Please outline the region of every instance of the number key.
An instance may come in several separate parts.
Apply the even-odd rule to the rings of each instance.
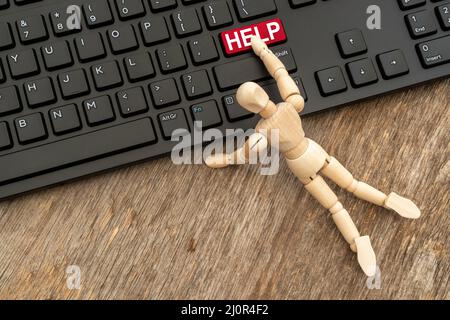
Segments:
[[[107,0],[92,0],[83,5],[83,12],[89,28],[94,28],[106,25],[111,24],[114,20]]]
[[[436,9],[437,14],[438,14],[441,25],[444,30],[450,30],[450,3],[446,4],[445,4],[438,7]]]
[[[406,10],[418,7],[426,4],[426,0],[398,0],[400,6],[402,10]]]
[[[406,20],[410,31],[411,37],[415,39],[427,36],[428,35],[436,33],[437,29],[436,25],[434,21],[435,18],[430,11],[423,11],[417,12],[406,16]]]
[[[119,14],[120,19],[123,20],[133,19],[134,18],[145,15],[145,9],[143,5],[142,0],[115,0]]]
[[[49,15],[50,15],[51,24],[53,28],[55,35],[60,36],[69,34],[81,31],[81,15],[80,8],[76,6],[64,6],[59,8],[52,10]]]
[[[47,39],[48,35],[45,23],[43,18],[40,14],[35,16],[32,16],[20,19],[21,20],[16,21],[16,25],[18,30],[20,39],[22,43],[26,44],[35,42]]]

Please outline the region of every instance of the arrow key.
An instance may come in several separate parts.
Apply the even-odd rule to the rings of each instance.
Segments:
[[[381,70],[384,79],[389,79],[403,75],[409,73],[409,68],[404,55],[401,50],[394,50],[389,52],[384,53],[377,56],[377,60]]]
[[[327,96],[339,93],[345,91],[347,87],[343,74],[340,67],[336,66],[331,68],[326,69],[316,72],[315,76],[318,83],[322,95]]]
[[[123,117],[128,117],[148,111],[148,104],[144,94],[143,88],[139,87],[129,89],[118,92],[116,96],[117,98],[121,113]]]
[[[336,34],[336,39],[341,55],[345,58],[355,56],[367,52],[367,47],[365,42],[364,37],[361,31],[357,29],[351,30]]]
[[[350,77],[351,82],[354,87],[360,87],[374,83],[378,81],[378,77],[372,62],[370,59],[362,59],[347,64],[346,67]]]

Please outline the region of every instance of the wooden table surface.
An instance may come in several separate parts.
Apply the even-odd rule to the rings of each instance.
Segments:
[[[288,170],[283,161],[278,176],[261,176],[257,166],[244,166],[215,171],[202,166],[174,166],[168,157],[38,192],[0,203],[0,298],[77,299],[307,299],[315,298],[351,299],[450,299],[450,143],[450,78],[333,111],[304,118],[305,131],[352,171],[356,178],[368,182],[386,192],[395,191],[414,200],[421,207],[423,216],[415,221],[403,219],[388,211],[357,199],[333,186],[363,235],[370,235],[381,270],[381,288],[370,290],[353,254],[335,227],[330,216],[306,191]],[[66,268],[78,265],[81,277],[80,289],[68,289]]]

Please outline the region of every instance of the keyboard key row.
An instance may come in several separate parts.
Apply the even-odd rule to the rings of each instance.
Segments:
[[[35,49],[28,49],[18,52],[12,52],[7,57],[10,72],[12,79],[20,79],[32,76],[37,74],[41,71],[38,61]],[[50,71],[56,70],[69,67],[74,64],[74,59],[71,51],[69,42],[65,41],[59,41],[54,43],[41,47],[41,54],[43,58],[45,68]],[[162,73],[167,74],[187,68],[188,64],[185,51],[181,45],[171,45],[157,50],[156,54],[160,68]],[[97,33],[93,33],[82,37],[76,38],[74,42],[78,57],[81,62],[93,61],[102,58],[106,57],[106,52],[101,35]],[[219,56],[216,45],[212,37],[208,35],[192,40],[188,42],[189,53],[194,64],[198,66],[207,63],[218,60]],[[138,54],[124,58],[124,61],[130,81],[138,81],[153,76],[155,72],[150,54]],[[115,39],[111,43],[113,51],[126,51],[126,49],[134,48],[137,44],[133,38],[128,35],[123,35],[123,37]],[[0,82],[4,81],[4,75],[0,60]],[[125,29],[117,30],[119,34]]]
[[[330,96],[347,90],[347,84],[343,72],[339,66],[336,66],[318,71],[315,75],[320,91],[323,96]],[[346,69],[353,87],[357,88],[375,83],[378,81],[377,73],[374,65],[371,59],[367,58],[363,58],[346,64]],[[399,50],[394,50],[389,52],[384,53],[377,56],[377,61],[382,75],[384,79],[389,79],[407,74],[410,71],[403,53]]]
[[[34,113],[14,119],[14,125],[19,143],[25,145],[46,139],[49,135],[43,114],[41,113]],[[57,108],[52,109],[48,112],[52,129],[55,135],[59,136],[83,129],[81,119],[76,104],[70,104]],[[112,102],[109,96],[101,96],[94,99],[83,101],[83,110],[89,127],[107,123],[115,120],[115,114],[112,106]],[[190,106],[192,122],[201,122],[201,129],[206,129],[219,126],[222,121],[216,100],[210,100]],[[162,133],[165,139],[170,139],[175,130],[181,130],[190,131],[187,118],[183,109],[177,109],[167,112],[161,113],[158,117]],[[148,109],[142,89],[143,88],[137,87],[118,93],[117,96],[121,110],[121,113],[126,112],[130,115],[144,111]],[[7,122],[0,122],[0,151],[13,147],[11,133]]]
[[[63,36],[82,31],[82,21],[78,21],[79,7],[75,6],[63,6],[55,9],[48,13],[51,28],[56,36]],[[46,23],[44,15],[25,16],[15,22],[20,41],[24,44],[28,44],[48,39],[50,35]],[[106,25],[112,24],[114,20],[108,0],[91,0],[82,5],[82,11],[88,28],[95,28]],[[199,14],[195,8],[188,8],[172,13],[170,17],[177,37],[181,38],[202,32]],[[235,6],[240,20],[245,21],[274,13],[278,10],[273,0],[252,0],[240,1],[234,0]],[[208,29],[215,29],[233,24],[233,20],[229,5],[225,2],[218,2],[204,5],[201,10]],[[171,39],[165,17],[158,16],[142,21],[139,25],[146,45],[151,45]],[[109,37],[115,53],[119,53],[123,50],[128,50],[137,46],[135,33],[131,25],[126,25],[122,30],[114,29],[109,31]],[[145,8],[142,0],[114,0],[120,20],[128,20],[145,16]],[[0,28],[7,31],[0,36],[0,51],[16,46],[12,33],[12,29],[9,23],[1,22]],[[173,7],[176,2],[159,1],[150,1],[152,9],[167,9]]]

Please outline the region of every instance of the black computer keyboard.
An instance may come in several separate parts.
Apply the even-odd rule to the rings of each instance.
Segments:
[[[194,120],[203,121],[203,128],[251,128],[259,118],[236,105],[235,92],[240,83],[250,80],[259,82],[279,101],[275,86],[260,62],[250,52],[249,35],[257,34],[266,40],[291,72],[307,102],[304,115],[450,75],[450,2],[446,0],[249,0],[204,1],[194,0],[39,0],[0,0],[0,199],[6,197],[119,166],[168,154],[175,144],[170,139],[174,129],[183,128],[192,131]],[[374,13],[373,4],[381,10],[381,20],[367,21]],[[81,21],[76,19],[78,8],[71,5],[79,6]]]

